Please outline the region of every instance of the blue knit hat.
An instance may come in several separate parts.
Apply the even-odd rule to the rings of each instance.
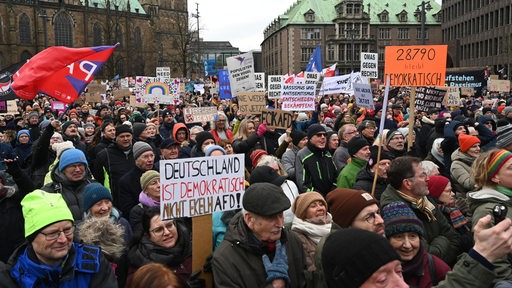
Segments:
[[[29,130],[25,129],[21,129],[23,130],[18,131],[16,139],[19,140],[19,137],[23,134],[25,134],[30,137],[30,133]]]
[[[84,164],[86,168],[88,167],[88,163],[86,158],[84,154],[81,150],[77,149],[69,149],[65,151],[61,155],[58,168],[61,172],[68,166],[76,163],[80,163]]]
[[[88,211],[94,204],[101,200],[106,199],[110,200],[112,203],[113,199],[112,196],[110,192],[106,187],[99,183],[94,182],[96,183],[91,183],[87,185],[84,189],[83,194],[83,206],[82,208],[84,213]]]
[[[385,234],[387,238],[388,238],[394,235],[406,232],[414,232],[422,236],[424,235],[423,223],[420,221],[410,207],[403,202],[397,201],[389,204],[382,208],[382,217],[384,221],[385,229]]]

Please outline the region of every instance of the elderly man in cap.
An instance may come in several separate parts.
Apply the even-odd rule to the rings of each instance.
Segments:
[[[65,141],[71,141],[76,149],[79,149],[86,154],[87,150],[85,143],[80,141],[80,135],[79,135],[77,123],[72,121],[67,121],[62,124],[62,128],[61,130],[64,142]]]
[[[88,170],[88,163],[84,153],[78,149],[71,148],[64,151],[60,156],[59,163],[51,170],[51,178],[52,182],[45,185],[41,189],[48,192],[61,194],[70,209],[74,219],[78,221],[82,219],[83,192],[85,186],[93,181]]]
[[[375,134],[377,129],[375,121],[369,120],[364,120],[357,126],[358,128],[359,134],[362,135],[371,145],[375,140]]]
[[[384,150],[388,152],[393,155],[393,157],[397,158],[395,157],[405,156],[407,152],[407,148],[405,144],[405,138],[403,134],[398,130],[392,130],[387,133],[386,140],[386,145],[383,146]]]
[[[73,241],[75,228],[72,214],[61,195],[57,193],[50,193],[40,190],[36,190],[26,195],[21,202],[24,220],[26,244],[19,247],[13,254],[7,264],[0,264],[0,287],[117,287],[117,281],[109,263],[103,256],[98,247],[81,244]]]
[[[283,211],[290,207],[290,203],[280,187],[269,183],[257,183],[250,186],[245,192],[242,202],[244,209],[235,215],[229,224],[225,237],[213,255],[213,273],[216,287],[244,287],[248,288],[273,287],[304,287],[305,283],[304,273],[306,265],[302,244],[298,238],[287,229],[283,229],[284,221]]]
[[[132,129],[126,125],[118,125],[115,129],[115,142],[111,144],[105,149],[102,150],[97,156],[93,172],[95,179],[106,186],[110,183],[110,190],[113,196],[113,202],[115,207],[119,207],[119,182],[122,176],[135,166],[135,162],[132,150]]]
[[[296,171],[296,182],[299,192],[314,191],[321,193],[325,197],[336,185],[336,181],[337,175],[335,166],[331,155],[328,151],[327,146],[326,130],[321,124],[314,124],[309,127],[307,132],[308,140],[306,147],[302,148],[297,154],[295,167]]]

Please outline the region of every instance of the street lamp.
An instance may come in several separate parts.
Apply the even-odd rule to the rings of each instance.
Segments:
[[[430,1],[422,1],[421,4],[417,6],[416,13],[421,13],[421,35],[422,45],[425,45],[426,35],[425,31],[426,21],[426,11],[430,11],[432,8]],[[420,12],[419,8],[421,5],[421,10]]]
[[[348,33],[351,39],[351,72],[355,71],[354,70],[354,60],[355,56],[354,52],[354,37],[357,30],[353,28],[348,28],[344,31]]]
[[[199,19],[200,18],[199,11],[199,3],[195,3],[196,5],[196,14],[192,13],[191,16],[197,20],[197,60],[198,78],[200,74],[201,76],[201,57],[200,46]]]

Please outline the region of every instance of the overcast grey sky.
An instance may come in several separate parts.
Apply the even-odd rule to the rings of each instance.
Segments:
[[[238,48],[242,51],[248,51],[254,49],[260,49],[260,45],[263,40],[263,31],[276,17],[284,13],[296,0],[224,0],[188,0],[188,5],[189,15],[196,12],[196,3],[199,4],[200,37],[207,41],[230,41],[233,46]],[[195,26],[195,18],[191,18]],[[435,0],[436,2],[441,3],[441,0]]]

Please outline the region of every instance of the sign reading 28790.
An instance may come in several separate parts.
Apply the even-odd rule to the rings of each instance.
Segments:
[[[419,46],[389,46],[385,48],[385,80],[389,74],[391,86],[444,86],[445,82],[446,66],[447,53],[448,45],[421,45]]]

